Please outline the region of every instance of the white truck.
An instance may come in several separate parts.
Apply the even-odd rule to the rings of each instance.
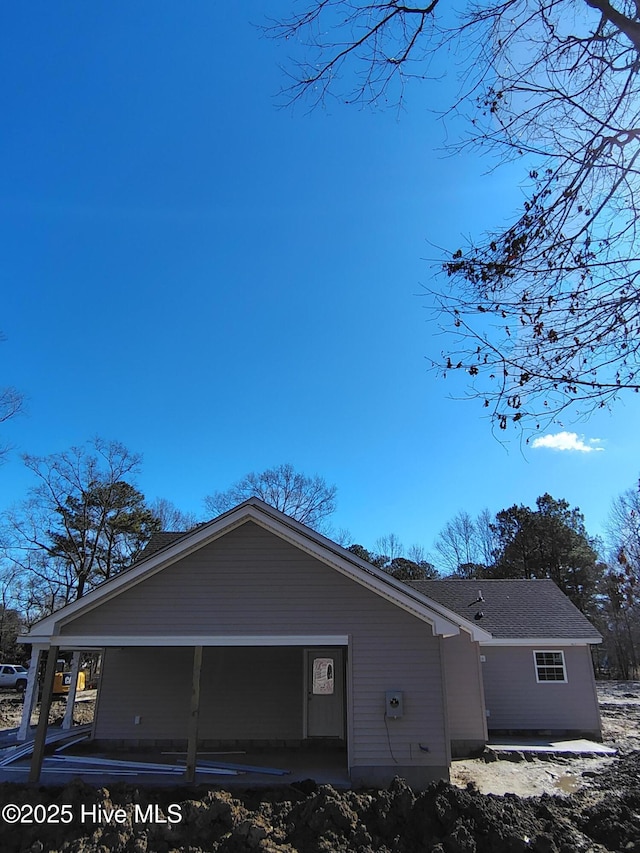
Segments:
[[[0,664],[0,688],[10,688],[22,692],[26,689],[28,673],[28,670],[23,666],[15,664]]]

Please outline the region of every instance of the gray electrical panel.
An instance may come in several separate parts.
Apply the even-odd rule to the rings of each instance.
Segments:
[[[390,690],[385,693],[386,699],[386,707],[385,714],[387,718],[398,718],[403,716],[403,692],[398,690]]]

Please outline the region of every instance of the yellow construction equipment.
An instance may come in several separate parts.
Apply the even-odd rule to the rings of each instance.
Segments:
[[[65,694],[69,692],[71,681],[71,671],[68,667],[67,662],[63,659],[57,659],[56,670],[54,678],[53,694]],[[85,690],[86,676],[84,670],[79,670],[77,682],[77,691]]]

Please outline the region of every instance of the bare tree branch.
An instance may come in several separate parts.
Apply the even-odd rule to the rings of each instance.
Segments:
[[[259,473],[251,472],[244,477],[225,492],[217,492],[205,498],[205,505],[210,512],[217,514],[224,512],[253,496],[257,497],[284,513],[305,524],[319,530],[335,510],[337,486],[329,486],[324,479],[316,475],[312,477],[296,472],[291,464],[283,464]]]
[[[612,405],[622,391],[640,391],[640,249],[637,219],[640,185],[640,0],[527,0],[481,1],[456,14],[436,2],[412,6],[397,2],[362,2],[358,0],[307,0],[307,10],[266,30],[305,54],[286,94],[291,102],[306,96],[314,106],[331,95],[362,104],[402,103],[407,78],[427,78],[437,56],[445,69],[456,63],[462,90],[449,112],[467,119],[468,136],[452,148],[454,152],[478,145],[497,156],[498,162],[527,159],[524,209],[510,225],[451,252],[437,264],[445,276],[428,289],[431,303],[448,343],[431,363],[442,376],[454,371],[468,375],[467,396],[481,400],[493,422],[502,429],[513,423],[536,430],[557,419],[568,409],[579,416]]]

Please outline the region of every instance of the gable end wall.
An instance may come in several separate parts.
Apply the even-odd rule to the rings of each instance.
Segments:
[[[169,647],[171,634],[202,636],[255,635],[258,647],[261,635],[349,635],[348,653],[351,673],[349,718],[351,731],[351,767],[405,766],[446,768],[448,761],[439,640],[433,636],[431,626],[252,522],[248,522],[62,627],[61,633],[76,636],[166,636]],[[109,707],[119,702],[123,719],[132,720],[136,713],[124,690],[115,691],[118,680],[111,668],[114,658],[107,658],[112,675],[106,678],[100,701],[98,728],[108,727]],[[385,690],[404,691],[404,716],[400,720],[385,720]],[[166,737],[164,722],[156,737]],[[182,721],[174,723],[182,738]],[[156,701],[166,701],[159,690]]]

